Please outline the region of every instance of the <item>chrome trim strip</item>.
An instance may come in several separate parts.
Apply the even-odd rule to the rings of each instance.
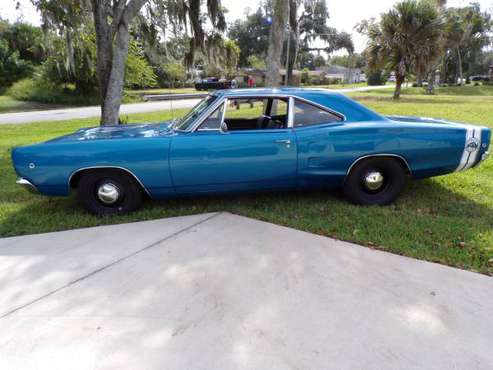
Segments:
[[[210,114],[212,114],[226,99],[224,96],[223,97],[219,97],[217,101],[215,102],[207,109],[197,118],[197,122],[193,125],[191,129],[183,131],[184,132],[195,132]]]
[[[226,112],[228,105],[228,99],[227,97],[224,101],[224,105],[222,111],[220,122],[219,121],[220,129],[218,130],[222,131],[221,128],[224,121]]]
[[[38,189],[29,181],[27,179],[23,178],[18,178],[15,183],[21,186],[25,189],[31,193],[35,194],[39,193]]]
[[[288,110],[288,117],[287,128],[293,128],[294,126],[294,99],[293,97],[289,97]]]
[[[349,168],[346,173],[346,176],[348,176],[352,168],[361,160],[373,157],[381,157],[385,156],[389,157],[393,157],[401,159],[405,164],[408,169],[410,174],[412,175],[412,170],[407,160],[402,156],[397,154],[385,153],[380,153],[376,154],[372,154],[363,156],[358,158],[353,162]]]
[[[148,190],[141,181],[133,172],[126,168],[118,166],[106,165],[103,165],[99,166],[95,166],[83,167],[76,170],[72,172],[73,173],[69,176],[68,183],[69,189],[70,187],[71,181],[74,175],[75,175],[80,172],[85,170],[96,169],[117,169],[122,170],[126,172],[132,176],[140,185],[143,188],[147,195],[151,196]]]

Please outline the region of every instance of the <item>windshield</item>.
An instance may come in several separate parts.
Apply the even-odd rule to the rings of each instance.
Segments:
[[[176,123],[175,128],[179,130],[187,130],[191,128],[195,122],[195,119],[210,106],[211,106],[218,97],[211,95],[209,95],[198,103],[193,109]]]

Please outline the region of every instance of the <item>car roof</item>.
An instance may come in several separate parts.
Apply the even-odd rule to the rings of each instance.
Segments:
[[[281,87],[277,88],[257,88],[217,90],[211,95],[224,98],[233,97],[245,98],[259,96],[287,96],[298,97],[323,106],[343,116],[348,120],[353,121],[375,121],[384,119],[382,116],[342,94],[331,90],[320,88]]]
[[[298,96],[302,97],[308,93],[313,94],[330,95],[337,96],[341,94],[327,89],[317,88],[308,88],[286,87],[280,87],[278,88],[258,88],[236,89],[232,89],[218,90],[213,93],[213,95],[220,96],[244,96],[267,95],[277,95],[275,94],[283,95]]]

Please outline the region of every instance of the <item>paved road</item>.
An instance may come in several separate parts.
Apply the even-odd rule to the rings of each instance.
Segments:
[[[39,235],[0,239],[0,369],[218,369],[492,369],[493,309],[493,279],[482,275],[407,258],[226,213],[216,213]]]
[[[69,108],[48,110],[0,114],[0,124],[16,124],[47,121],[60,121],[81,118],[85,118],[96,117],[100,115],[100,106],[91,106],[89,107]],[[163,110],[177,109],[193,107],[199,100],[193,99],[186,99],[182,100],[149,102],[143,103],[125,104],[121,106],[120,113],[123,115],[128,114],[149,112]],[[340,92],[352,92],[391,88],[394,86],[389,85],[385,86],[369,86],[347,89],[333,90]]]

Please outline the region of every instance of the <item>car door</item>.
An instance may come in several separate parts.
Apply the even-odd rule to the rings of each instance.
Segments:
[[[300,186],[322,186],[339,184],[344,178],[347,166],[342,165],[347,162],[348,150],[352,151],[351,135],[347,133],[343,116],[326,108],[307,101],[294,99],[293,110],[293,124],[298,146],[298,181]]]
[[[234,115],[237,106],[230,100],[225,99],[219,107],[202,121],[199,127],[191,132],[177,134],[172,141],[170,151],[170,169],[175,188],[178,193],[187,193],[225,191],[269,189],[291,187],[296,185],[297,163],[297,152],[295,136],[291,127],[264,128],[253,126],[249,128],[242,127],[232,130],[221,130],[221,125],[224,125],[228,109]],[[253,121],[253,117],[246,117],[245,122]]]

